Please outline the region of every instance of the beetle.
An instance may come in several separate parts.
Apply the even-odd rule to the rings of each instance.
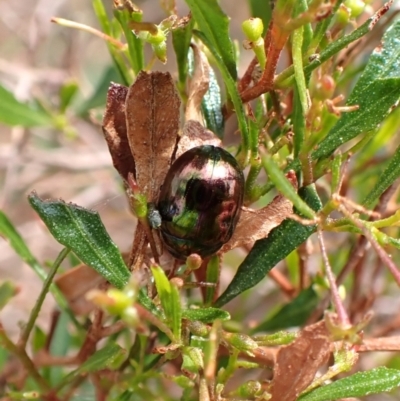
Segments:
[[[244,176],[236,160],[232,155],[222,148],[210,145],[204,145],[195,147],[187,151],[177,158],[170,168],[161,189],[159,200],[157,207],[161,217],[161,236],[166,247],[173,256],[179,259],[183,259],[193,253],[199,254],[202,258],[214,254],[231,238],[240,215],[244,192]]]

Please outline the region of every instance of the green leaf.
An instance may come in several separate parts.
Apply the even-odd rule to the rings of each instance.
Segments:
[[[186,0],[186,1],[199,28],[212,46],[220,56],[221,60],[228,71],[231,78],[236,82],[237,76],[235,54],[233,43],[230,38],[229,27],[229,18],[224,14],[216,0]]]
[[[125,355],[126,351],[118,345],[111,342],[103,348],[96,352],[92,355],[77,369],[76,369],[65,376],[61,384],[56,388],[58,389],[66,385],[72,381],[79,376],[90,373],[96,372],[103,369],[112,368],[116,360],[120,358]]]
[[[182,313],[178,288],[169,281],[163,270],[158,266],[153,266],[151,269],[153,274],[158,294],[167,319],[167,323],[170,327],[174,336],[175,342],[180,342],[181,336],[181,325]]]
[[[115,399],[115,401],[128,401],[135,396],[135,392],[128,390],[126,390]]]
[[[366,198],[362,203],[367,209],[373,207],[376,202],[383,193],[389,186],[393,184],[396,179],[400,176],[400,146],[399,146],[390,161],[389,164],[379,177],[376,184],[372,190]]]
[[[317,150],[312,155],[313,159],[324,158],[328,157],[341,145],[352,139],[361,133],[365,133],[376,129],[400,98],[400,70],[399,66],[400,52],[400,43],[398,39],[400,35],[400,21],[398,21],[388,29],[383,38],[382,45],[373,52],[363,73],[350,95],[346,105],[358,105],[359,109],[352,112],[343,113],[341,117],[325,138],[319,145]]]
[[[287,198],[291,201],[297,210],[305,217],[312,219],[315,217],[315,213],[299,196],[293,186],[285,176],[279,167],[269,155],[266,155],[262,160],[263,165],[270,179],[278,190],[280,192]]]
[[[62,113],[64,113],[70,105],[72,101],[79,89],[78,83],[75,81],[71,80],[66,82],[62,85],[62,86],[60,90],[60,106],[59,108]]]
[[[238,119],[238,123],[242,138],[243,155],[241,160],[239,160],[242,165],[246,165],[249,158],[249,152],[250,142],[248,126],[242,102],[236,86],[236,81],[232,78],[224,61],[218,51],[209,40],[202,32],[194,30],[194,34],[200,39],[211,52],[220,71],[232,102]]]
[[[192,321],[200,321],[204,323],[211,323],[218,319],[221,320],[229,320],[231,315],[227,312],[217,308],[208,307],[210,308],[188,309],[182,310],[182,318]]]
[[[159,318],[162,318],[162,311],[156,306],[151,298],[147,295],[145,286],[139,290],[138,295],[138,300],[141,305],[151,312],[151,313]]]
[[[22,238],[5,214],[0,209],[0,235],[9,241],[10,245],[22,260],[31,267],[34,272],[44,281],[47,277],[47,273],[32,254]],[[53,283],[50,287],[50,289],[59,306],[70,314],[66,300],[58,288]]]
[[[33,352],[37,353],[37,352],[45,347],[47,342],[47,336],[45,332],[39,327],[35,326],[33,330],[31,340],[30,342]]]
[[[125,85],[129,85],[131,81],[131,72],[126,64],[126,60],[123,53],[112,44],[107,41],[105,41],[116,68],[120,74],[120,79],[124,82],[121,82]],[[112,37],[117,37],[120,35],[114,31],[118,31],[113,24],[116,20],[110,22],[102,0],[92,0],[93,9],[104,33]],[[121,26],[118,24],[118,28]]]
[[[0,284],[0,310],[6,305],[11,298],[17,294],[18,290],[16,286],[11,282],[10,281],[6,281]]]
[[[35,109],[32,105],[18,101],[13,94],[0,85],[0,123],[12,126],[22,126],[26,127],[43,126],[52,126],[52,117],[46,113],[41,109]]]
[[[210,67],[209,76],[210,74],[209,88],[204,97],[202,101],[201,107],[204,118],[205,119],[207,128],[217,135],[221,139],[223,138],[224,130],[224,123],[225,121],[222,112],[222,104],[221,93],[220,88],[213,69]]]
[[[185,89],[188,70],[188,53],[192,36],[192,33],[194,22],[193,18],[191,18],[188,24],[185,25],[172,30],[172,41],[176,57],[178,67],[179,83],[181,90]]]
[[[217,300],[213,306],[220,307],[228,302],[246,290],[253,287],[261,281],[274,266],[288,255],[301,244],[316,230],[316,226],[305,226],[293,220],[287,219],[282,224],[271,231],[267,238],[256,241],[255,245],[239,267],[237,272],[232,281],[222,295]],[[313,186],[299,189],[299,195],[315,212],[322,208],[321,202]]]
[[[332,401],[344,398],[357,397],[362,397],[371,394],[378,394],[384,392],[390,391],[395,388],[400,386],[400,370],[394,369],[389,369],[384,367],[380,367],[369,371],[355,373],[354,375],[338,380],[334,382],[318,388],[309,393],[299,397],[298,401]]]
[[[319,298],[311,286],[301,292],[298,296],[289,303],[283,306],[275,315],[252,330],[252,333],[256,333],[262,331],[274,331],[303,325],[318,304]]]
[[[128,51],[132,69],[136,75],[142,70],[144,69],[144,61],[143,44],[142,40],[137,37],[133,32],[129,25],[131,21],[141,22],[142,18],[142,12],[135,12],[131,13],[128,9],[124,8],[122,9],[114,8],[114,14],[116,18],[121,25],[128,45]]]
[[[215,293],[219,279],[220,273],[220,260],[217,255],[213,255],[210,259],[207,265],[206,278],[206,282],[209,283],[215,284],[215,286],[206,287],[205,292],[205,305],[210,306],[214,299]]]
[[[49,230],[57,241],[73,251],[80,259],[83,262],[94,269],[118,289],[122,289],[127,284],[130,277],[130,273],[126,266],[118,249],[109,236],[97,212],[88,210],[73,204],[67,204],[60,200],[55,200],[43,201],[33,192],[28,198],[32,206],[36,211],[44,222]]]
[[[73,344],[73,339],[70,332],[69,328],[70,320],[69,316],[65,313],[61,313],[58,318],[56,322],[56,326],[54,332],[52,336],[51,341],[49,352],[56,357],[63,357],[67,355],[70,349]],[[65,376],[65,369],[61,366],[52,366],[48,372],[50,384],[53,386],[57,385],[62,382]]]
[[[80,373],[90,373],[112,367],[115,361],[125,354],[127,352],[117,344],[112,342],[110,342],[103,348],[98,351],[86,360],[77,370]]]

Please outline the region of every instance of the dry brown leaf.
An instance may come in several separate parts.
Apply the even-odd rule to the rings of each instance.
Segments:
[[[201,111],[201,103],[205,94],[209,87],[209,69],[210,69],[208,61],[204,54],[196,45],[192,44],[191,46],[194,54],[194,71],[193,76],[190,81],[188,98],[185,113],[185,121],[194,120],[203,123],[203,117]]]
[[[127,134],[127,130],[125,112],[125,103],[129,88],[112,82],[108,90],[106,108],[105,114],[103,120],[103,130],[104,136],[107,142],[114,166],[121,176],[126,182],[129,171],[135,174],[135,163],[130,150]]]
[[[251,245],[259,239],[266,238],[271,230],[279,225],[293,213],[293,206],[291,202],[281,194],[279,194],[273,199],[271,203],[262,209],[256,210],[246,207],[242,207],[240,218],[232,237],[221,249],[219,252],[224,253],[237,247]],[[295,174],[291,172],[288,172],[287,177],[294,187],[297,188],[297,180]]]
[[[171,77],[169,73],[154,72],[150,73],[140,72],[135,82],[129,89],[126,101],[126,117],[128,137],[131,150],[136,167],[136,179],[138,186],[149,202],[157,202],[160,188],[169,169],[172,155],[176,146],[179,123],[179,116],[180,100]]]
[[[179,141],[176,153],[176,158],[178,157],[187,151],[195,147],[205,145],[212,145],[217,147],[221,147],[221,140],[211,131],[202,126],[198,121],[190,120],[185,123],[182,135]]]
[[[72,311],[77,315],[87,315],[94,307],[93,303],[87,300],[85,296],[88,291],[91,290],[101,284],[106,283],[106,280],[92,268],[86,265],[81,264],[60,275],[55,281],[56,284],[66,299]]]
[[[305,328],[301,331],[299,335],[291,344],[281,347],[278,353],[272,382],[271,401],[295,401],[301,392],[305,390],[312,382],[319,368],[327,363],[331,352],[329,334],[324,321],[322,321]]]

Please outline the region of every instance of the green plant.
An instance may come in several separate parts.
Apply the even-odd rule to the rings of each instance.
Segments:
[[[394,2],[331,1],[277,0],[273,7],[268,2],[248,1],[253,18],[243,22],[244,48],[238,51],[229,33],[229,19],[216,0],[185,0],[192,14],[178,17],[174,1],[161,1],[168,17],[158,24],[149,23],[142,11],[127,0],[114,1],[113,16],[109,18],[101,0],[92,0],[102,31],[55,17],[57,24],[94,33],[106,40],[113,63],[113,71],[123,85],[111,85],[102,126],[115,167],[123,179],[131,208],[139,220],[130,254],[121,253],[108,234],[96,212],[58,200],[44,201],[33,192],[28,199],[55,239],[64,246],[49,272],[38,262],[3,211],[0,215],[0,233],[18,254],[45,282],[17,343],[0,327],[1,396],[5,399],[79,400],[85,397],[101,400],[177,399],[186,400],[284,400],[321,401],[377,394],[400,387],[400,369],[394,357],[390,367],[379,366],[363,371],[359,360],[362,352],[400,350],[399,338],[376,335],[379,322],[370,319],[371,302],[391,291],[391,281],[400,284],[396,250],[399,246],[396,192],[400,170],[400,148],[393,149],[399,124],[400,73],[398,68],[400,23],[387,20],[381,44],[370,55],[364,54],[366,39]],[[184,261],[162,258],[156,230],[154,205],[171,160],[190,146],[183,139],[218,145],[227,120],[236,117],[241,141],[230,148],[246,175],[243,212],[233,237],[217,254],[203,259],[193,253]],[[68,112],[79,87],[70,82],[61,88],[57,110],[20,102],[0,85],[0,121],[11,126],[39,127],[50,126],[72,136],[77,134],[70,124]],[[288,300],[269,313],[258,314],[250,328],[246,317],[252,296],[261,299],[253,287],[269,275]],[[89,273],[95,287],[84,296],[93,303],[90,319],[83,320],[70,305],[69,291],[86,280]],[[44,332],[35,324],[47,292],[51,292],[63,312],[53,331]],[[240,246],[248,251],[240,265],[235,250],[224,258],[238,270],[225,290],[219,291],[223,255]],[[166,63],[170,35],[178,67],[176,86],[168,74],[155,73],[157,60]],[[72,255],[83,263],[73,270],[73,286],[64,284],[65,275],[52,282],[62,262]],[[14,356],[27,375],[17,383],[9,379],[10,356]],[[0,286],[1,308],[16,294],[16,288],[7,281]],[[244,52],[255,52],[241,79],[237,76],[238,65]],[[312,265],[308,246],[317,237],[321,261]],[[177,145],[180,101],[186,117],[181,142]],[[234,299],[243,300],[245,306],[229,313],[224,306]],[[49,344],[66,346],[61,357],[51,353]],[[278,59],[288,53],[285,69],[277,71]],[[272,370],[273,378],[260,379],[256,372]],[[275,189],[280,193],[265,207],[265,200]],[[373,286],[376,277],[385,278],[381,289]],[[338,380],[337,375],[353,369],[359,371]],[[282,260],[285,264],[285,272],[272,270]],[[334,249],[337,238],[346,238],[340,249]],[[99,88],[103,106],[106,102],[105,88]],[[152,50],[150,60],[143,55],[147,46]],[[387,332],[398,326],[386,322]],[[368,246],[376,252],[369,258]],[[257,202],[261,207],[247,208]]]

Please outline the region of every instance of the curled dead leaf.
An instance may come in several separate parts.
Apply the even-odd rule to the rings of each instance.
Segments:
[[[272,201],[272,202],[262,209],[256,210],[242,206],[241,216],[231,239],[221,248],[220,252],[225,253],[228,251],[237,247],[246,246],[251,246],[255,241],[268,236],[269,232],[280,224],[293,213],[293,206],[291,202],[281,194],[278,194]],[[297,188],[297,182],[296,175],[292,172],[288,172],[287,177],[294,187]]]
[[[103,131],[113,162],[114,166],[124,180],[126,181],[129,171],[135,175],[135,163],[131,152],[129,146],[127,131],[125,112],[125,103],[128,92],[128,88],[122,85],[111,83],[107,96],[106,111],[103,120]]]
[[[179,126],[179,118],[180,100],[175,88],[171,75],[167,73],[155,72],[149,73],[141,72],[133,85],[129,88],[126,100],[126,112],[127,134],[130,147],[136,166],[136,180],[139,187],[149,202],[157,202],[160,188],[168,171],[176,145]]]
[[[178,157],[187,151],[195,147],[205,145],[211,145],[221,147],[221,140],[211,131],[202,126],[198,121],[190,120],[185,123],[183,130],[182,135],[179,141],[176,153],[176,158]]]
[[[106,280],[92,268],[84,264],[81,264],[60,275],[55,281],[55,283],[63,294],[69,305],[69,306],[75,315],[85,315],[92,311],[94,307],[93,303],[87,300],[85,296],[87,292],[100,285],[106,283]]]
[[[312,382],[317,372],[323,365],[327,363],[331,352],[329,333],[324,321],[322,321],[305,328],[301,331],[298,337],[289,345],[281,347],[278,353],[275,367],[271,393],[271,401],[295,401],[298,397]]]
[[[194,120],[203,123],[203,117],[201,111],[201,105],[203,98],[209,87],[209,73],[210,67],[207,59],[203,52],[196,45],[192,44],[191,47],[193,51],[194,59],[194,72],[190,81],[188,98],[185,113],[185,121]]]

